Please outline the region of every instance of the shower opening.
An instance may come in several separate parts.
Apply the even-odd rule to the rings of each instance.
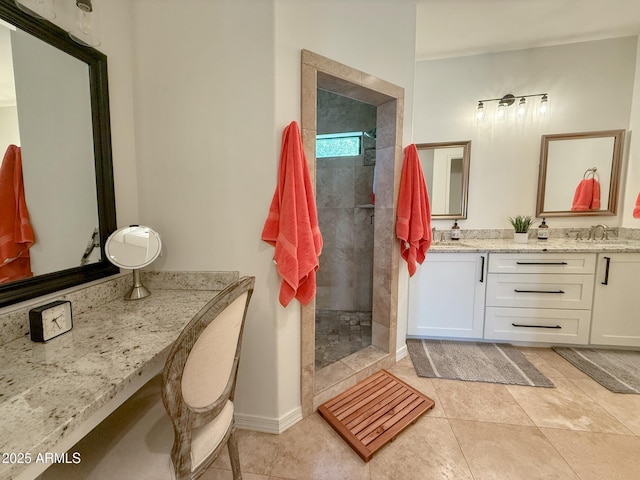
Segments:
[[[318,88],[317,95],[316,192],[318,218],[323,237],[323,250],[317,275],[317,285],[315,319],[315,370],[321,369],[372,344],[372,310],[375,195],[374,188],[377,107]]]

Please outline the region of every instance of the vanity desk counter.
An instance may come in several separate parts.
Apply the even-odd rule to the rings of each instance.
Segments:
[[[547,240],[530,239],[528,243],[522,244],[516,243],[511,239],[469,239],[454,241],[432,242],[428,252],[455,253],[470,253],[477,252],[500,253],[531,253],[544,252],[567,253],[640,253],[640,240],[624,239],[616,239],[599,241],[577,240],[566,238],[551,238]]]
[[[64,453],[148,380],[160,372],[171,345],[183,328],[202,307],[219,292],[212,290],[165,290],[155,289],[150,297],[136,301],[114,300],[74,316],[72,330],[45,343],[34,343],[26,336],[0,346],[0,409],[2,421],[0,425],[0,479],[34,478],[52,463],[44,454]]]

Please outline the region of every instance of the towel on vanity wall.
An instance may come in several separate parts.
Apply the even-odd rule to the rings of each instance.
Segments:
[[[322,238],[319,228],[315,201],[306,158],[304,152],[298,125],[294,120],[285,128],[283,134],[277,186],[270,207],[268,217],[265,222],[261,238],[275,247],[274,260],[282,280],[279,296],[280,303],[286,307],[294,297],[303,304],[307,304],[315,295],[316,287],[316,272],[319,266],[318,258],[322,249]]]
[[[600,185],[597,179],[593,178],[588,178],[580,181],[575,192],[571,210],[573,211],[600,210]]]
[[[633,211],[633,218],[640,218],[640,192],[636,200],[635,207]]]
[[[594,178],[593,179],[593,184],[591,208],[593,210],[599,210],[600,208],[600,184],[598,180]]]
[[[431,219],[430,207],[427,189],[417,150],[413,143],[405,148],[405,156],[401,176],[398,204],[396,228],[396,235],[400,240],[400,249],[402,257],[406,260],[410,277],[416,272],[416,262],[422,264],[432,240],[430,223]]]
[[[25,198],[22,171],[21,148],[11,144],[7,149],[0,170],[0,283],[28,278],[32,276],[30,261],[29,249],[36,240],[30,222]]]

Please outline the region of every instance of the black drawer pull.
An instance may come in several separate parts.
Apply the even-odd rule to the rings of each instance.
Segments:
[[[554,326],[546,325],[528,325],[518,324],[512,323],[512,326],[516,327],[531,328],[539,328],[556,329],[560,329],[563,328],[559,325],[552,325]]]
[[[540,293],[559,294],[564,294],[565,292],[561,290],[550,291],[534,290],[524,290],[514,289],[514,292],[519,293]]]
[[[605,277],[603,282],[600,283],[603,285],[608,285],[609,275],[610,264],[611,258],[609,257],[603,257],[606,261]]]
[[[517,261],[516,264],[519,265],[534,265],[553,266],[566,265],[569,263],[565,262],[525,262]]]
[[[484,281],[484,273],[485,261],[485,257],[483,256],[481,256],[481,261],[482,259],[481,266],[481,270],[480,283],[483,283]]]

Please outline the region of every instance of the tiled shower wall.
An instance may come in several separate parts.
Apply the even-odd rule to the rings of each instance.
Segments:
[[[372,275],[373,271],[374,209],[363,206],[371,203],[374,169],[374,165],[365,165],[363,155],[354,157],[317,158],[316,171],[316,194],[319,222],[324,244],[317,276],[316,308],[328,310],[372,311]],[[376,106],[370,105],[322,90],[318,90],[317,105],[317,134],[368,131],[376,126]],[[372,147],[376,143],[364,137],[364,147]]]

